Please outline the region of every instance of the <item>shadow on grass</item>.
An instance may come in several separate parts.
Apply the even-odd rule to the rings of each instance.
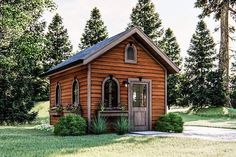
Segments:
[[[74,153],[82,149],[86,148],[90,148],[99,146],[110,145],[117,143],[134,143],[132,144],[139,143],[147,143],[152,142],[153,138],[132,137],[124,136],[120,136],[113,134],[97,135],[75,136],[71,136],[63,137],[55,136],[51,133],[43,131],[31,129],[23,128],[11,127],[13,128],[7,127],[0,127],[0,137],[1,145],[0,143],[1,150],[1,154],[6,157],[15,156],[21,157],[36,156],[45,156],[65,154],[69,154]]]

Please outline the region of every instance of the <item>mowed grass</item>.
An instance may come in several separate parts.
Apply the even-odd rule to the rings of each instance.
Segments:
[[[236,142],[220,142],[181,138],[142,137],[124,136],[119,136],[114,134],[98,135],[89,135],[77,137],[59,137],[55,136],[50,133],[38,130],[20,127],[0,127],[0,157],[31,157],[35,156],[40,157],[75,157],[73,156],[86,157],[90,156],[97,157],[153,157],[157,156],[166,157],[222,157],[235,157],[236,151]]]
[[[185,123],[185,125],[198,126],[216,127],[223,128],[231,128],[236,129],[236,109],[221,107],[209,107],[211,108],[206,108],[200,109],[196,111],[191,110],[187,109],[176,109],[169,112],[174,112],[179,114],[183,119]]]

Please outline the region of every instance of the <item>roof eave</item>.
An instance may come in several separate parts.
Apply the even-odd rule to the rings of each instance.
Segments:
[[[54,70],[50,70],[40,75],[40,77],[47,77],[53,75],[53,74],[61,71],[71,67],[75,66],[79,64],[82,64],[83,62],[83,60],[81,59],[76,61],[61,67]]]

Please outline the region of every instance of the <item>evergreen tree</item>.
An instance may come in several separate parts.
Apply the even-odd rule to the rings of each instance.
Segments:
[[[84,49],[89,47],[107,38],[108,36],[108,34],[106,26],[105,27],[103,20],[102,22],[101,15],[99,9],[95,7],[91,12],[90,18],[87,22],[85,27],[84,32],[82,35],[81,42],[79,45],[80,50],[81,49]]]
[[[162,23],[157,12],[155,12],[155,7],[151,0],[138,0],[138,2],[134,8],[133,7],[132,12],[130,18],[131,22],[128,24],[128,28],[130,28],[134,26],[137,26],[148,36],[156,43],[162,35],[163,33]]]
[[[230,72],[229,65],[230,58],[229,55],[229,42],[230,32],[234,32],[234,28],[229,26],[229,19],[230,15],[235,21],[236,13],[235,7],[236,3],[236,0],[196,0],[195,5],[195,7],[203,9],[202,10],[202,14],[201,12],[200,17],[207,17],[213,14],[216,21],[220,21],[220,25],[221,37],[219,53],[219,72],[222,76],[223,80],[222,78],[223,83],[225,90],[224,88],[226,98],[225,99],[225,105],[229,106],[230,107],[231,106],[230,101],[229,83],[230,81],[229,70]]]
[[[174,36],[173,32],[169,27],[165,32],[164,36],[163,36],[162,40],[159,41],[159,45],[160,47],[175,64],[179,67],[180,67],[182,62],[182,58],[180,56],[180,49],[175,36]],[[168,105],[169,107],[173,105],[179,105],[179,99],[181,98],[180,85],[180,74],[176,74],[172,75],[172,74],[168,76],[168,84],[167,88],[168,88],[167,92],[168,98]]]
[[[197,25],[196,31],[195,32],[192,37],[190,47],[188,50],[188,58],[186,58],[186,62],[185,66],[186,70],[186,75],[188,83],[186,83],[188,86],[188,98],[191,104],[195,107],[203,107],[210,104],[211,102],[209,96],[212,91],[210,90],[211,84],[211,80],[209,80],[209,74],[212,70],[213,72],[216,51],[215,50],[215,44],[205,23],[201,20]]]
[[[71,54],[72,50],[72,46],[69,40],[67,29],[64,28],[63,24],[62,19],[59,14],[56,14],[53,18],[48,28],[48,31],[46,36],[47,40],[46,52],[45,57],[45,71],[49,69],[53,66],[58,64],[69,57]]]

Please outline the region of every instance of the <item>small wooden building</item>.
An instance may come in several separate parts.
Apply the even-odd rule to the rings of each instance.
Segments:
[[[167,75],[177,73],[179,69],[141,30],[135,27],[130,29],[102,41],[93,46],[79,52],[73,56],[54,67],[45,73],[44,76],[48,76],[50,80],[50,123],[55,124],[60,116],[63,116],[71,112],[81,113],[83,117],[87,119],[89,129],[93,120],[97,115],[105,117],[110,123],[120,116],[127,116],[129,120],[130,131],[147,130],[151,130],[154,128],[158,118],[166,113],[167,105]]]

